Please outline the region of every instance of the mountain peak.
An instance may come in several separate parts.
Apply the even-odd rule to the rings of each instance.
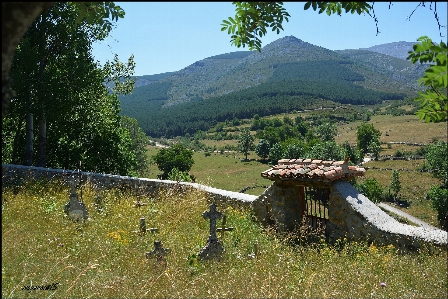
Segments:
[[[290,35],[292,36],[288,36],[281,38],[280,38],[266,45],[263,49],[268,50],[271,48],[276,48],[280,46],[284,47],[285,46],[297,46],[301,47],[309,45],[312,45],[299,39],[294,36]]]

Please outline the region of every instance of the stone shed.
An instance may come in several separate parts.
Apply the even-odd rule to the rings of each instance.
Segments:
[[[392,218],[351,185],[348,181],[365,174],[365,169],[361,167],[348,165],[348,158],[344,161],[329,161],[306,159],[282,159],[273,167],[261,173],[262,177],[273,181],[272,185],[263,192],[253,203],[253,211],[260,222],[266,225],[274,225],[278,231],[283,232],[290,231],[301,226],[304,220],[309,228],[322,228],[329,239],[347,238],[349,240],[364,240],[368,239],[378,244],[392,244],[405,249],[412,249],[419,248],[425,241],[446,247],[448,236],[443,230],[420,227],[403,224]]]

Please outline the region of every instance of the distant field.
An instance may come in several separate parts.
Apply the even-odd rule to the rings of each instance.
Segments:
[[[439,140],[447,140],[447,123],[425,123],[421,121],[414,115],[395,116],[387,115],[377,115],[372,117],[368,123],[370,123],[381,132],[380,141],[385,143],[392,142],[399,142],[422,143],[426,144],[431,142],[435,138]],[[347,140],[352,144],[356,144],[356,127],[360,125],[363,122],[359,121],[347,124],[340,125],[338,129],[338,135],[336,138],[336,143],[342,143]],[[409,150],[407,146],[402,147]],[[398,147],[400,145],[394,145],[394,147]]]
[[[195,152],[193,158],[195,162],[190,172],[196,178],[196,182],[202,184],[216,188],[231,191],[238,192],[249,186],[269,186],[272,182],[261,177],[261,172],[269,168],[269,164],[264,164],[258,161],[259,157],[252,152],[248,156],[248,161],[243,161],[245,157],[242,153],[229,153],[227,154],[213,153],[207,158],[203,152]],[[253,189],[249,189],[245,194],[259,195],[266,189],[262,187],[258,187]],[[156,165],[150,165],[150,178],[156,178],[160,172]],[[152,156],[156,154],[159,149],[154,147],[149,147],[148,155]]]
[[[268,164],[261,163],[258,156],[252,151],[248,156],[249,161],[245,161],[243,153],[213,153],[208,157],[202,152],[194,153],[193,158],[195,162],[190,173],[195,176],[198,183],[225,190],[238,192],[247,187],[253,187],[244,192],[247,194],[260,195],[272,182],[261,177],[261,172],[269,168]],[[431,204],[425,197],[430,188],[439,182],[428,173],[419,172],[418,168],[422,166],[425,160],[399,161],[370,161],[364,166],[371,169],[367,170],[365,178],[376,178],[386,191],[390,184],[392,170],[378,170],[372,168],[387,168],[399,170],[402,187],[400,194],[400,199],[409,203],[408,208],[397,207],[433,225],[437,225],[436,212],[432,209]],[[434,140],[447,140],[447,123],[424,123],[413,115],[402,116],[380,115],[373,116],[369,122],[382,132],[380,139],[383,142],[406,142],[427,144]],[[362,121],[340,125],[336,142],[341,145],[346,139],[352,144],[356,144],[356,128]],[[383,143],[381,155],[393,155],[397,150],[414,152],[420,147],[400,144],[393,144],[390,149]],[[201,140],[208,146],[224,147],[226,145],[237,145],[235,140],[214,141],[210,140]],[[160,172],[155,164],[149,167],[149,178],[156,178]],[[148,152],[149,156],[155,155],[160,148],[150,146]],[[297,113],[278,115],[281,119],[286,115],[293,118],[299,114]]]

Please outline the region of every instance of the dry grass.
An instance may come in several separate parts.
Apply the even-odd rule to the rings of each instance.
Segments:
[[[425,160],[412,160],[408,161],[400,160],[387,160],[383,161],[371,161],[363,165],[368,168],[364,178],[359,178],[356,180],[360,183],[367,178],[375,178],[385,191],[390,187],[393,170],[399,171],[401,186],[402,186],[398,199],[406,203],[404,206],[395,206],[398,208],[434,226],[439,227],[436,211],[431,205],[431,201],[426,199],[426,195],[433,186],[441,184],[439,180],[433,177],[431,173],[421,172],[418,170],[423,164]]]
[[[447,140],[447,123],[425,123],[421,121],[414,115],[395,116],[385,115],[374,115],[368,123],[373,124],[373,126],[381,132],[380,141],[385,143],[392,142],[397,142],[420,143],[426,144],[432,142],[434,138],[441,140]],[[346,140],[350,142],[350,144],[356,144],[356,128],[363,122],[360,121],[338,126],[338,135],[335,139],[338,144],[342,144]],[[400,149],[399,145],[394,145],[394,149]],[[407,146],[403,146],[403,149],[408,149]]]
[[[259,195],[266,189],[265,187],[271,185],[270,181],[262,178],[260,173],[270,168],[268,164],[261,163],[258,156],[253,151],[248,154],[248,161],[245,161],[245,156],[240,153],[212,153],[208,157],[202,152],[195,152],[193,155],[194,163],[190,172],[196,178],[196,182],[202,184],[216,188],[231,191],[238,192],[249,186],[255,188],[247,190],[246,194]],[[150,165],[149,170],[149,178],[155,179],[160,172],[155,165]],[[154,147],[148,148],[148,156],[156,155],[159,149]]]
[[[221,261],[198,261],[195,256],[205,244],[208,236],[209,223],[200,215],[209,205],[200,191],[181,192],[175,189],[166,189],[155,198],[144,198],[148,205],[136,209],[132,204],[136,197],[130,192],[115,190],[102,192],[104,206],[102,211],[95,208],[94,201],[97,191],[89,186],[83,186],[83,199],[89,211],[90,220],[84,223],[71,222],[63,212],[63,206],[68,202],[69,188],[57,182],[45,183],[27,183],[19,188],[2,188],[2,298],[194,298],[368,298],[443,298],[446,294],[447,280],[446,253],[434,248],[414,254],[398,254],[393,247],[377,247],[363,242],[346,244],[340,242],[332,246],[322,242],[306,246],[292,245],[292,238],[278,236],[269,230],[263,230],[246,211],[218,208],[227,215],[227,225],[235,227],[234,231],[226,233],[223,241],[226,251]],[[145,257],[145,252],[152,251],[154,240],[161,240],[164,246],[172,249],[164,264]],[[159,227],[159,233],[143,235],[136,233],[140,217],[146,217],[148,227]],[[55,290],[33,290],[30,286],[43,286],[57,283]],[[251,258],[256,242],[260,253],[257,258]]]

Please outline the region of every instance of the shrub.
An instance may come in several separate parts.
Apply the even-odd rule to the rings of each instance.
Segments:
[[[447,221],[448,213],[448,189],[442,186],[434,186],[428,193],[427,195],[427,199],[431,200],[432,206],[433,208],[437,210],[438,220],[442,228],[443,228],[448,231],[448,225]]]
[[[377,203],[383,201],[384,199],[383,190],[381,186],[377,181],[375,178],[368,178],[363,182],[365,183],[357,184],[355,185],[356,189],[357,189],[368,198],[373,202]]]
[[[180,182],[194,182],[194,177],[188,173],[186,172],[181,171],[176,168],[173,168],[168,175],[168,180],[170,180]]]
[[[399,176],[399,172],[395,170],[393,170],[391,181],[390,189],[394,192],[394,199],[396,200],[401,189],[401,184]]]
[[[153,161],[157,164],[158,168],[163,172],[160,176],[161,179],[166,179],[172,170],[176,168],[180,171],[188,173],[194,163],[193,157],[193,152],[181,144],[177,144],[169,148],[163,148],[153,157]]]

